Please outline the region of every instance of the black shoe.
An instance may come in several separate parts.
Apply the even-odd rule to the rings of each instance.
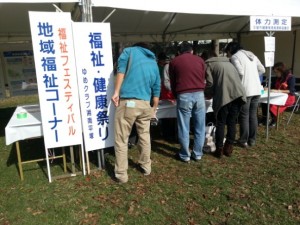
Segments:
[[[255,146],[256,142],[257,141],[248,141],[248,146],[251,146],[249,147]]]
[[[238,140],[237,144],[239,147],[244,148],[248,148],[248,144],[245,142],[246,143],[243,142],[239,142]]]
[[[148,176],[152,173],[150,172],[145,172],[147,171],[143,168],[142,167],[139,163],[136,168],[137,168],[137,170],[143,174],[144,176]]]

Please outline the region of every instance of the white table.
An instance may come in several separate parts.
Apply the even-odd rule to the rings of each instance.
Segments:
[[[279,109],[280,111],[280,106],[284,106],[285,105],[288,98],[288,94],[286,93],[274,92],[270,92],[269,104],[276,105],[277,107],[277,115],[276,120],[277,118],[276,124],[276,128],[278,131],[279,125],[279,120],[280,116]],[[268,103],[268,91],[265,91],[263,95],[261,95],[260,102],[261,103]]]
[[[18,106],[15,111],[9,122],[5,128],[5,133],[6,145],[8,145],[20,140],[25,140],[25,139],[42,137],[44,135],[43,134],[40,109],[39,105],[26,105],[22,106]],[[17,114],[21,112],[26,112],[27,114],[27,118],[18,119]]]
[[[286,101],[287,101],[288,95],[287,93],[280,93],[274,92],[270,92],[270,98],[269,103],[274,105],[281,106],[285,105]],[[268,103],[268,93],[266,90],[265,92],[262,96],[261,94],[260,103]]]
[[[167,100],[160,100],[159,102],[157,114],[156,115],[158,119],[165,118],[176,118],[177,116],[176,105],[176,101],[172,102]],[[269,102],[274,105],[281,106],[285,105],[286,101],[288,97],[288,94],[284,93],[280,93],[270,92],[270,98]],[[206,112],[213,112],[212,105],[212,100],[205,100],[206,106]],[[265,92],[261,97],[259,102],[262,103],[268,103],[268,92]]]
[[[22,161],[20,145],[19,141],[27,139],[38,138],[43,136],[41,117],[40,109],[39,105],[26,105],[22,106],[18,106],[12,116],[9,122],[5,128],[5,133],[6,145],[13,144],[11,143],[16,143],[16,147],[19,171],[21,180],[24,180],[22,164],[31,163],[40,161],[44,161],[47,159],[45,158],[36,159],[32,160]],[[67,170],[66,165],[66,157],[64,147],[61,155],[53,156],[49,157],[49,159],[53,159],[62,158],[63,160],[64,172],[68,171]],[[26,113],[26,117],[22,118],[18,118],[18,113]]]
[[[158,106],[156,115],[158,119],[165,118],[176,118],[177,116],[176,105],[176,101],[172,102],[167,100],[160,100]],[[212,100],[205,100],[206,106],[206,112],[213,112],[212,105]]]

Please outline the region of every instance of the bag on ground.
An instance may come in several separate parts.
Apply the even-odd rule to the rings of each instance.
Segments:
[[[214,152],[216,150],[215,141],[215,129],[216,129],[215,125],[211,122],[206,125],[205,144],[204,142],[204,144],[203,151],[208,153],[210,152]]]

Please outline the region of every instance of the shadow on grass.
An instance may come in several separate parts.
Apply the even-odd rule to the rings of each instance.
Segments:
[[[30,139],[19,141],[20,153],[22,164],[23,172],[41,170],[46,178],[48,178],[48,173],[46,160],[44,140],[43,137],[38,138]],[[19,169],[16,143],[13,143],[8,158],[6,162],[7,167],[15,165],[20,177]],[[63,158],[57,158],[55,159],[49,159],[51,174],[53,174],[54,167],[59,169],[54,169],[64,171]],[[75,170],[79,171],[82,170],[77,162],[79,161],[79,147],[74,145]],[[57,148],[53,149],[48,149],[48,157],[55,156],[61,156],[63,151],[62,152],[62,148]],[[70,157],[70,151],[65,150],[67,167],[67,173],[72,173],[71,166],[67,166],[69,165],[71,160]],[[39,167],[31,166],[24,166],[28,164],[37,164]],[[38,159],[40,161],[34,161]]]
[[[8,108],[0,108],[0,136],[3,137],[5,136],[5,128],[13,114],[16,108],[17,107],[10,107]]]

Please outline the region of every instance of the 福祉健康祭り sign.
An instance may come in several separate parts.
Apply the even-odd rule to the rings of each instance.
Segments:
[[[114,89],[114,84],[113,67],[110,23],[92,23],[74,22],[73,25],[74,38],[76,63],[78,80],[78,84],[80,91],[80,97],[85,150],[90,151],[114,146],[114,112],[115,108],[111,101],[111,99]]]

